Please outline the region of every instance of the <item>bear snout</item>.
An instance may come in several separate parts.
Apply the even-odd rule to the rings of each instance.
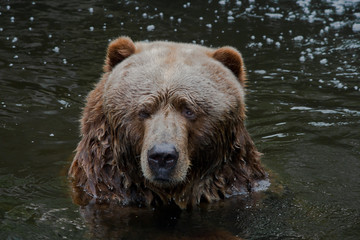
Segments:
[[[172,171],[175,167],[178,159],[179,158],[179,154],[176,148],[173,144],[165,143],[161,143],[163,144],[157,144],[152,147],[148,152],[148,162],[149,166],[153,173],[155,177],[154,178],[155,180],[168,181],[170,180],[171,176],[170,176]]]

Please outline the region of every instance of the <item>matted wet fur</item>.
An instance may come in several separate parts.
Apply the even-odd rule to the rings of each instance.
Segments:
[[[217,49],[208,48],[197,45],[169,42],[133,42],[130,38],[120,37],[109,44],[102,78],[95,88],[88,96],[81,120],[81,140],[78,145],[69,173],[75,187],[82,190],[92,197],[100,200],[115,201],[125,205],[132,204],[155,205],[172,202],[182,208],[190,207],[203,201],[210,202],[219,200],[229,196],[252,191],[259,180],[265,179],[266,175],[260,162],[260,156],[244,125],[245,118],[245,68],[240,53],[232,47],[224,47]]]

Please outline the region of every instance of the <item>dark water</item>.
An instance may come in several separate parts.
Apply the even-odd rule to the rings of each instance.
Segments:
[[[293,1],[59,1],[2,1],[0,8],[0,239],[150,239],[189,236],[206,238],[207,234],[233,234],[248,239],[360,239],[360,63],[360,1],[303,0]],[[235,197],[211,206],[205,206],[189,211],[180,212],[170,209],[135,209],[103,208],[92,204],[81,208],[71,201],[66,174],[74,148],[79,140],[78,121],[85,96],[99,78],[108,40],[125,34],[136,40],[167,40],[199,43],[209,46],[232,45],[243,53],[249,76],[248,113],[248,129],[263,154],[263,163],[273,174],[272,187],[264,193],[240,198]]]

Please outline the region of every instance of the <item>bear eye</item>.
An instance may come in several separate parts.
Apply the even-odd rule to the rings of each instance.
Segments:
[[[150,117],[150,113],[149,112],[145,110],[141,110],[139,113],[139,117],[142,119],[146,119]]]
[[[190,109],[186,107],[184,109],[183,107],[182,113],[185,117],[191,120],[194,120],[196,117],[194,112]]]

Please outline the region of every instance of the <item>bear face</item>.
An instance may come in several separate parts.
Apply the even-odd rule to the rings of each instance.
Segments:
[[[243,121],[243,119],[233,119],[235,115],[243,116],[244,104],[244,91],[238,79],[225,67],[218,61],[208,56],[207,50],[197,46],[161,42],[163,43],[142,43],[139,47],[142,51],[128,58],[113,69],[105,85],[104,94],[104,109],[114,128],[129,134],[125,137],[137,148],[135,153],[140,155],[140,163],[142,172],[145,178],[156,185],[172,185],[177,184],[185,180],[190,166],[202,167],[206,169],[212,165],[221,163],[213,162],[194,163],[202,160],[195,158],[203,151],[212,151],[219,148],[228,148],[232,146],[216,146],[220,137],[218,131],[221,125],[229,125],[233,121]],[[122,123],[125,128],[118,128]],[[224,160],[222,155],[219,161]]]
[[[115,198],[122,202],[143,201],[149,204],[156,198],[160,198],[163,203],[173,198],[178,205],[193,205],[202,199],[212,201],[245,189],[250,190],[255,181],[265,178],[265,174],[260,164],[259,155],[244,126],[245,114],[244,90],[245,84],[245,72],[242,57],[236,50],[230,47],[212,49],[196,45],[167,42],[140,42],[134,43],[128,38],[122,37],[110,43],[104,67],[105,74],[95,89],[89,94],[87,105],[84,110],[82,121],[82,139],[78,145],[77,152],[69,172],[76,185],[81,186],[87,192],[95,197]]]

